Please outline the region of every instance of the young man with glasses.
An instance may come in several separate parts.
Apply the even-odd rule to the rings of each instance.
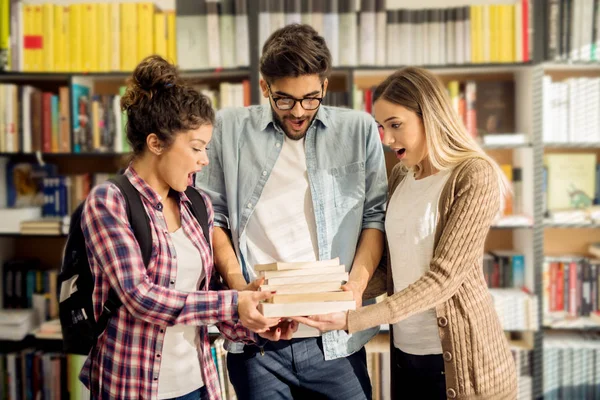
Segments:
[[[367,113],[320,105],[326,95],[331,64],[331,55],[323,38],[309,25],[288,25],[272,34],[264,45],[260,65],[262,94],[269,99],[269,105],[223,110],[218,114],[209,155],[210,164],[199,174],[197,183],[212,197],[215,213],[214,250],[216,267],[231,288],[257,288],[262,281],[257,279],[254,265],[278,261],[290,262],[323,260],[338,257],[350,273],[349,280],[343,289],[353,291],[357,304],[361,306],[364,290],[382,256],[387,182],[383,152],[375,121]],[[255,346],[232,344],[228,357],[228,371],[239,399],[282,399],[315,397],[335,399],[371,399],[371,387],[367,370],[364,344],[376,334],[376,329],[349,335],[342,330],[321,334],[304,326],[291,341],[268,342]]]

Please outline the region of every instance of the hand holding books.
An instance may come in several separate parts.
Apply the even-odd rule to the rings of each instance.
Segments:
[[[339,264],[339,258],[334,259],[312,262],[275,263],[255,265],[255,269],[265,281],[259,290],[277,292],[271,297],[267,298],[258,306],[258,310],[267,318],[276,317],[285,317],[302,322],[307,321],[306,325],[313,326],[318,323],[325,329],[331,321],[327,319],[322,321],[306,318],[293,318],[296,317],[313,316],[333,313],[335,317],[335,326],[340,325],[340,321],[345,320],[346,311],[356,309],[356,303],[354,297],[354,290],[349,285],[344,292],[341,285],[349,278],[344,266]]]

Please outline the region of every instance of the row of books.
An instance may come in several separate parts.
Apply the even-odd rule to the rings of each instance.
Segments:
[[[120,101],[127,87],[121,86],[117,95],[95,94],[91,86],[80,83],[73,83],[70,91],[68,86],[61,86],[57,93],[41,90],[31,85],[0,84],[0,153],[24,153],[41,152],[45,153],[96,152],[122,153],[130,151],[125,131],[126,127],[126,114],[121,112]],[[250,106],[250,89],[248,79],[239,83],[221,82],[216,88],[206,85],[194,85],[196,89],[209,97],[214,108]],[[71,125],[73,129],[73,137],[71,137]]]
[[[331,51],[334,66],[432,65],[503,62],[526,62],[531,59],[533,26],[532,21],[533,12],[531,0],[523,0],[510,4],[502,4],[420,9],[386,9],[386,0],[362,0],[358,9],[354,0],[294,1],[260,0],[259,5],[259,49],[272,32],[290,23],[308,23],[323,35]]]
[[[157,53],[176,63],[177,58],[175,33],[176,27],[176,20],[174,11],[161,12],[153,2],[125,3],[109,2],[91,3],[57,2],[38,4],[31,4],[23,2],[15,2],[11,4],[10,16],[11,60],[6,69],[29,72],[90,72],[131,71],[143,57]],[[9,23],[8,15],[5,15],[6,20],[1,22]]]
[[[69,91],[67,86],[60,87],[57,93],[42,90],[29,85],[1,84],[0,89],[0,152],[35,152],[39,151],[48,153],[69,152],[71,148],[71,123],[70,114]]]
[[[528,293],[520,289],[490,289],[490,293],[503,330],[512,332],[535,331],[539,330],[538,315],[538,301],[537,296]]]
[[[542,277],[543,295],[543,312],[545,325],[552,325],[555,320],[568,319],[576,319],[582,317],[594,317],[599,309],[599,276],[598,271],[600,264],[600,260],[591,258],[566,256],[564,257],[548,257],[544,260]]]
[[[0,398],[9,400],[28,399],[60,400],[64,399],[79,400],[89,399],[89,392],[79,381],[78,376],[86,357],[80,355],[46,352],[32,348],[28,348],[18,352],[0,354]],[[212,357],[217,369],[222,399],[235,400],[237,397],[228,376],[226,357],[226,352],[223,346],[223,338],[217,338],[211,346]]]
[[[35,320],[37,324],[58,317],[57,288],[58,269],[44,269],[41,263],[38,259],[24,259],[23,258],[6,261],[3,266],[3,282],[2,280],[3,306],[6,309],[33,309],[35,312]]]
[[[562,143],[569,143],[588,142],[595,143],[600,142],[600,78],[588,77],[569,78],[565,80],[553,81],[551,76],[546,75],[543,79],[543,90],[542,94],[543,110],[543,142]]]
[[[546,57],[550,60],[562,61],[566,60],[579,61],[600,61],[600,50],[599,9],[600,5],[598,0],[547,0],[548,12],[548,38],[546,46]]]
[[[544,337],[543,350],[544,361],[543,370],[543,389],[544,399],[554,400],[569,399],[595,399],[600,398],[600,344],[600,336],[596,333],[577,334],[567,333],[555,333],[547,332]]]
[[[78,378],[79,372],[85,360],[85,356],[48,352],[44,352],[33,348],[29,348],[18,352],[12,352],[0,355],[0,398],[13,400],[24,399],[40,399],[57,400],[61,399],[82,400],[89,399],[89,391],[80,383]]]
[[[175,0],[176,16],[176,30],[177,62],[181,69],[229,68],[246,66],[250,65],[249,48],[248,7],[248,0],[222,0],[218,2],[207,0]]]
[[[486,282],[489,288],[512,288],[521,289],[525,287],[525,255],[519,252],[510,250],[499,250],[484,254],[483,263],[483,271]]]
[[[511,343],[510,348],[516,366],[517,384],[518,391],[517,392],[517,400],[533,400],[533,378],[532,380],[533,370],[532,353],[530,349],[518,343]]]
[[[464,81],[452,80],[446,83],[446,87],[454,108],[461,118],[468,132],[475,138],[486,143],[493,139],[502,143],[503,139],[513,140],[508,138],[516,133],[515,84],[513,80],[500,80],[496,81],[484,80],[474,80]],[[353,108],[372,113],[372,105],[374,88],[362,90],[355,86]]]

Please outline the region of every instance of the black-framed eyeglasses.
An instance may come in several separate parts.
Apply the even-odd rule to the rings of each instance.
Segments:
[[[288,111],[294,108],[297,102],[301,102],[300,103],[303,109],[309,111],[316,110],[320,105],[324,97],[320,97],[312,98],[313,97],[298,99],[290,97],[274,97],[271,91],[270,84],[268,87],[269,93],[275,104],[278,109],[284,111]],[[321,91],[323,94],[323,84],[321,87]]]

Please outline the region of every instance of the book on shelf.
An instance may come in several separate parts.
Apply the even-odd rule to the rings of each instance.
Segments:
[[[543,78],[541,102],[543,107],[542,123],[543,127],[543,141],[547,143],[596,143],[600,142],[600,94],[600,77],[571,77],[560,80],[554,80],[552,76],[546,74]]]
[[[255,265],[254,269],[266,280],[259,290],[276,292],[273,298],[260,304],[258,308],[263,315],[269,317],[283,317],[304,316],[330,313],[355,309],[356,304],[351,292],[341,292],[341,285],[349,278],[344,266],[339,264],[339,258],[334,259],[309,262],[277,262]],[[272,276],[276,273],[284,273],[284,276]],[[327,273],[323,273],[323,269],[328,269]]]
[[[596,166],[597,162],[595,153],[562,154],[558,153],[545,154],[546,182],[546,205],[549,212],[556,211],[588,208],[593,204],[596,191]]]
[[[598,30],[599,20],[598,2],[590,0],[550,0],[547,5],[548,9],[547,16],[548,36],[546,42],[546,59],[556,61],[582,61],[587,62],[600,60],[600,30]]]
[[[544,337],[543,348],[544,358],[543,381],[543,391],[544,399],[584,399],[597,397],[597,384],[600,380],[600,338],[597,333],[561,333],[547,332]]]
[[[363,0],[359,2],[326,0],[301,3],[301,21],[312,25],[326,40],[331,51],[333,66],[454,65],[458,64],[527,62],[532,59],[534,26],[533,21],[533,1],[522,0],[509,4],[493,4],[430,8],[391,8],[382,0]],[[269,35],[294,17],[299,12],[292,6],[286,7],[280,2],[271,3],[267,0],[259,2],[259,26],[258,49],[262,48]]]
[[[600,260],[586,257],[565,255],[561,257],[546,257],[543,266],[542,278],[543,298],[543,309],[545,325],[552,325],[563,320],[571,320],[586,319],[599,310],[600,298],[599,299]]]

